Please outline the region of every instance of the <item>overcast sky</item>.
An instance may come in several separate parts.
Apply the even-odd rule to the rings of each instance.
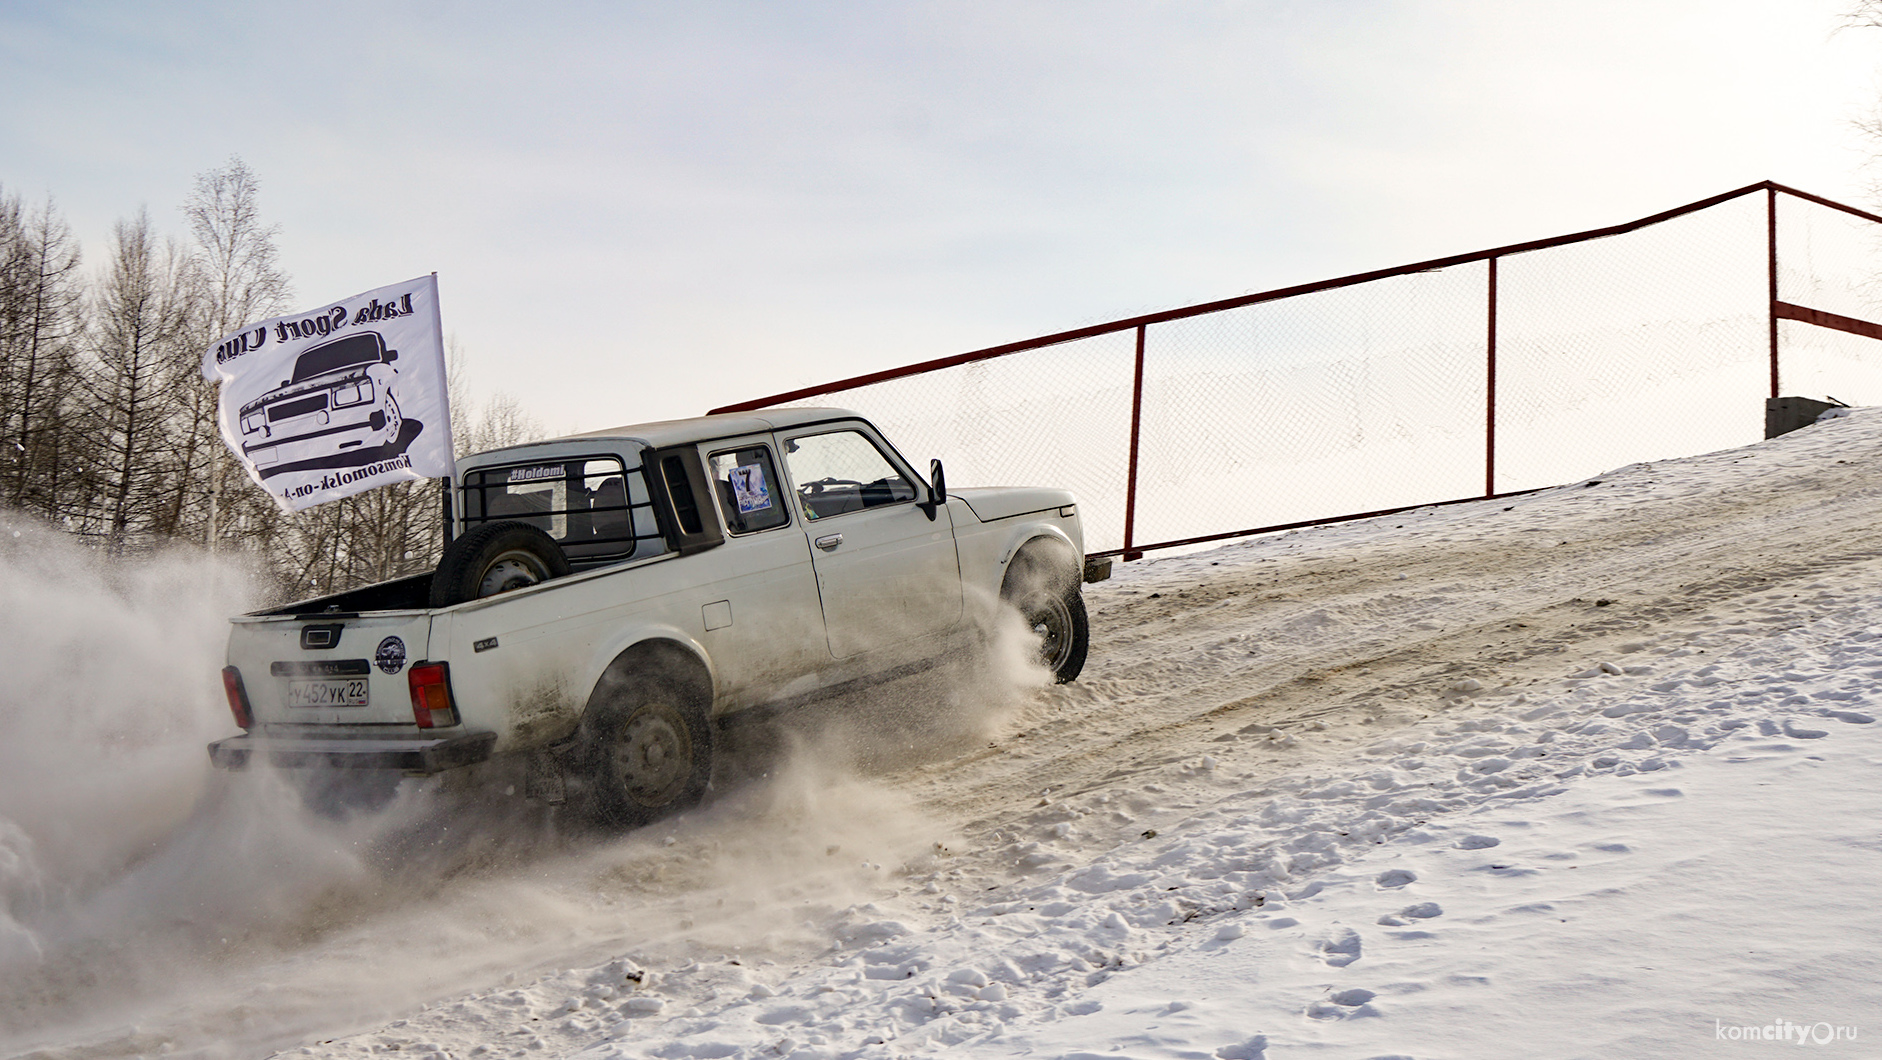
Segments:
[[[178,234],[193,176],[239,154],[257,171],[301,308],[436,270],[446,324],[467,350],[475,392],[508,391],[556,433],[703,411],[729,401],[1137,313],[1618,222],[1767,178],[1867,206],[1866,146],[1851,127],[1882,97],[1882,30],[1833,32],[1850,0],[1252,0],[1245,2],[830,2],[153,4],[0,2],[0,188],[36,200],[51,194],[97,259],[112,222],[147,205],[158,225]]]

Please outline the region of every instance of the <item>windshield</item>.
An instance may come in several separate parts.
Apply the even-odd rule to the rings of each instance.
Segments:
[[[358,365],[374,363],[382,360],[380,340],[376,333],[368,333],[338,340],[311,350],[297,358],[291,381],[297,383],[310,378]]]

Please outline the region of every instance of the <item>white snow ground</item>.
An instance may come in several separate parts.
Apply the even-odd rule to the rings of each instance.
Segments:
[[[1862,410],[1770,443],[1642,466],[1530,497],[1435,509],[1122,566],[1113,581],[1090,587],[1095,646],[1079,685],[994,696],[912,691],[898,710],[993,702],[985,745],[903,748],[879,735],[896,711],[858,723],[876,739],[828,738],[690,816],[616,841],[560,836],[525,814],[472,825],[536,838],[457,841],[446,856],[345,859],[363,828],[283,819],[263,786],[215,798],[164,844],[65,918],[20,919],[39,956],[0,962],[0,1053],[55,1059],[153,1054],[472,1057],[1268,1057],[1731,1056],[1799,1046],[1838,1056],[1882,1056],[1882,816],[1882,607],[1882,410]],[[221,839],[260,830],[313,847],[243,876],[269,900],[193,916],[171,897],[161,929],[143,921],[104,952],[71,922],[112,925],[119,905],[199,887]],[[223,931],[237,938],[233,956],[188,941]],[[118,974],[89,961],[140,966],[153,946],[161,970]]]

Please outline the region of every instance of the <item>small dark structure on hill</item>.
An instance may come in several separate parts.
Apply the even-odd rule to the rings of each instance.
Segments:
[[[1830,409],[1848,407],[1833,398],[1826,402],[1808,398],[1787,396],[1767,398],[1765,404],[1765,427],[1764,436],[1767,440],[1813,424],[1822,413]]]

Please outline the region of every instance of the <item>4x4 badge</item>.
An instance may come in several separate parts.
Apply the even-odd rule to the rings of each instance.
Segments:
[[[396,674],[404,667],[407,657],[406,649],[402,640],[396,636],[390,636],[381,641],[376,650],[374,660],[379,669],[387,674]]]

